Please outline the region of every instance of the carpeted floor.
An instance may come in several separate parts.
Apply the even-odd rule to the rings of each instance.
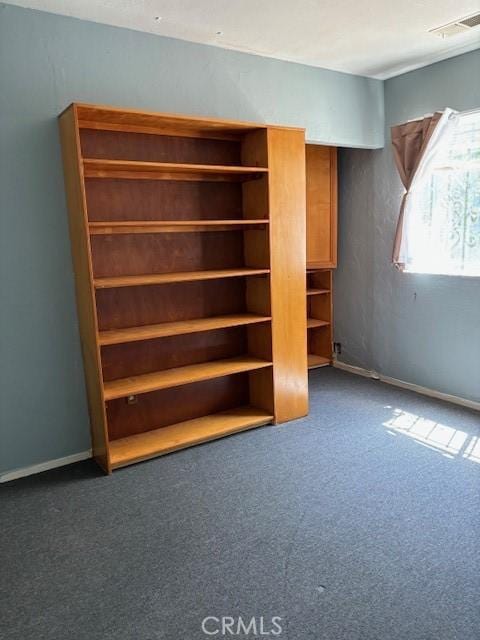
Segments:
[[[332,369],[322,369],[311,373],[311,414],[303,420],[277,427],[265,427],[127,468],[105,478],[90,461],[1,486],[0,636],[6,640],[204,640],[210,637],[265,638],[267,631],[279,630],[270,623],[273,616],[280,617],[281,640],[478,640],[480,631],[480,479],[479,414]],[[256,619],[257,635],[230,635],[237,627],[227,627],[223,636],[221,626],[212,617],[205,626],[212,636],[202,632],[202,620],[208,616]],[[260,617],[264,617],[264,635],[260,635]]]

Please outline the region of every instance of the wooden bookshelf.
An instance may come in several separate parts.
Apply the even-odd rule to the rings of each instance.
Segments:
[[[94,458],[106,471],[271,422],[279,423],[305,415],[308,410],[305,340],[307,331],[305,272],[305,153],[304,130],[232,121],[136,111],[96,105],[73,104],[59,116],[79,321],[88,397]],[[308,298],[323,297],[312,289]]]

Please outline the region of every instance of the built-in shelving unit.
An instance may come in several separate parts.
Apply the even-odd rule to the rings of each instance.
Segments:
[[[307,273],[307,311],[308,315],[307,324],[308,333],[307,337],[308,359],[308,368],[311,369],[330,365],[332,361],[332,318],[333,314],[332,295],[332,271],[325,269],[317,270],[309,266]]]
[[[101,106],[72,104],[60,117],[60,124],[81,335],[90,411],[94,457],[106,471],[270,422],[282,422],[307,414],[305,282],[298,275],[305,266],[305,183],[303,130],[110,108]],[[308,297],[320,297],[324,292],[313,288]],[[318,326],[321,320],[313,316],[309,321]]]
[[[333,331],[333,322],[332,269],[337,266],[337,148],[327,146],[308,144],[306,148],[306,178],[307,194],[306,198],[307,290],[308,333],[307,337],[308,357],[308,368],[312,369],[332,364]]]

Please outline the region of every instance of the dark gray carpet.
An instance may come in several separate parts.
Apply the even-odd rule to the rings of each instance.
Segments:
[[[479,414],[328,368],[311,373],[311,412],[308,418],[278,427],[261,428],[118,471],[104,478],[91,461],[3,485],[1,495],[0,613],[5,640],[161,640],[195,640],[235,636],[205,635],[200,626],[206,615],[264,619],[264,631],[269,631],[272,616],[282,617],[282,640],[478,640],[480,631],[480,534],[479,497],[480,445],[472,449],[479,432]],[[266,638],[258,633],[236,638]]]

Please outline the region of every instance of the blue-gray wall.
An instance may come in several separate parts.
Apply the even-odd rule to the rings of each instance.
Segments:
[[[340,154],[340,176],[339,265],[335,279],[335,339],[343,344],[340,359],[347,363],[374,370],[384,375],[476,401],[480,400],[480,278],[455,277],[398,273],[390,264],[394,233],[403,189],[395,168],[390,146],[390,126],[448,106],[461,111],[480,107],[480,49],[385,81],[386,148],[378,151],[356,150],[342,150]]]
[[[72,101],[78,101],[305,126],[310,140],[351,146],[380,147],[383,143],[383,82],[207,47],[0,4],[0,202],[1,214],[0,247],[1,288],[0,317],[0,472],[86,451],[90,446],[86,401],[74,298],[74,289],[56,115]]]

